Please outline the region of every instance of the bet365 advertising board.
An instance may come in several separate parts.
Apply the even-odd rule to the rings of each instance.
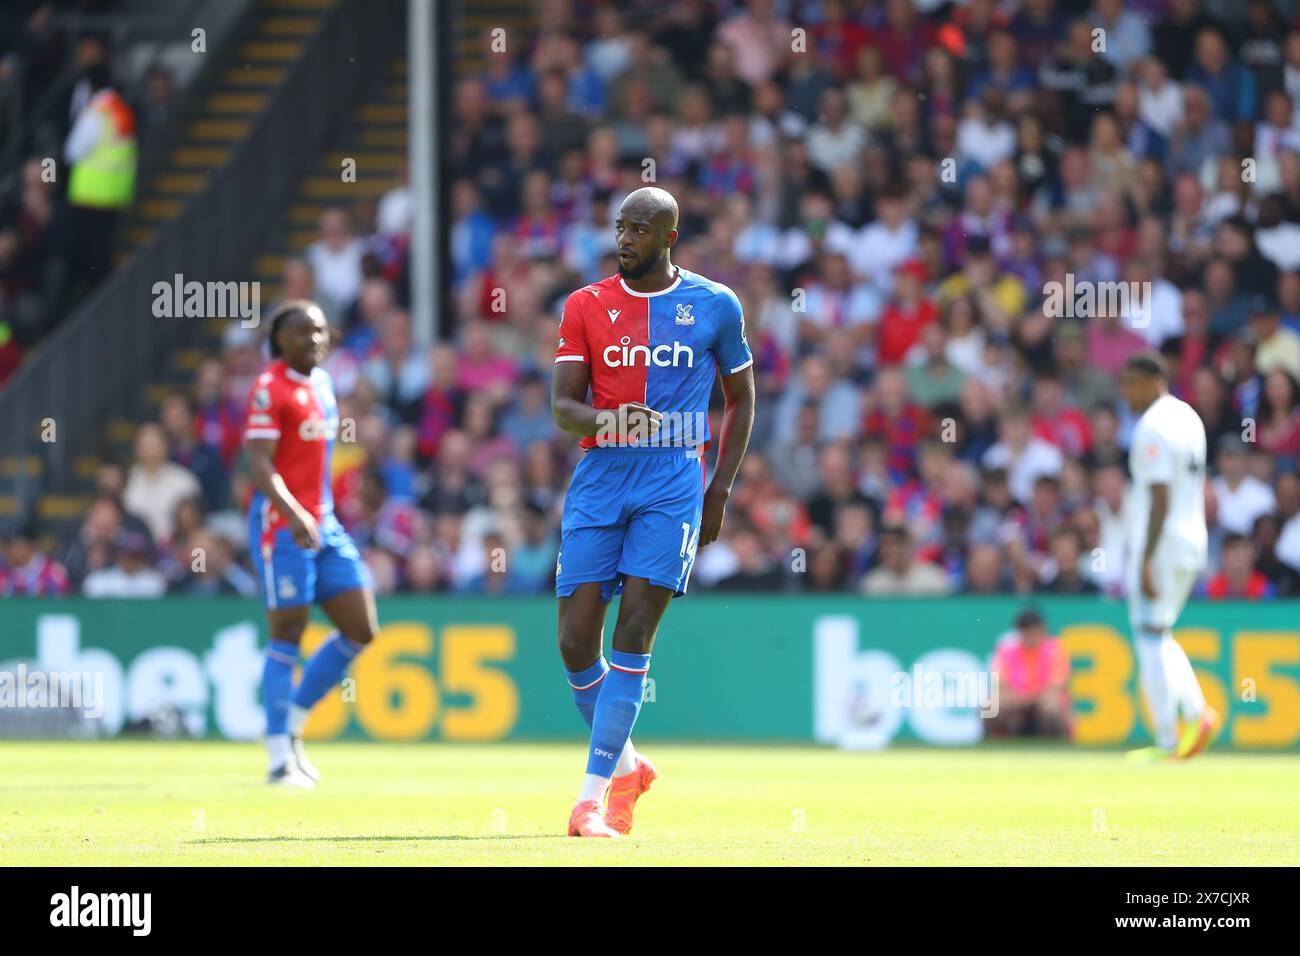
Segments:
[[[926,600],[695,595],[673,602],[659,633],[637,735],[643,739],[803,742],[870,748],[905,742],[955,746],[980,743],[998,696],[999,676],[989,672],[992,649],[1024,604],[1006,598]],[[77,684],[88,699],[79,702],[99,735],[114,735],[129,723],[163,710],[179,712],[188,734],[254,740],[264,729],[258,694],[267,627],[257,604],[236,599],[170,599],[146,602],[70,600],[0,601],[0,709],[40,706]],[[555,645],[555,604],[546,598],[398,597],[380,600],[381,634],[358,659],[343,686],[317,706],[307,730],[312,737],[393,741],[479,741],[576,738],[586,732],[572,702]],[[1201,603],[1190,604],[1175,635],[1190,656],[1208,700],[1225,718],[1216,747],[1280,750],[1300,747],[1300,604]],[[1070,654],[1076,744],[1098,747],[1135,746],[1150,741],[1123,605],[1094,600],[1058,599],[1035,602]],[[303,644],[307,653],[330,632],[323,616],[313,620]]]

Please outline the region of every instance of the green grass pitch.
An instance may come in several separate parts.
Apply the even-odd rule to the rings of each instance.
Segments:
[[[729,865],[771,864],[1290,865],[1300,864],[1300,822],[1293,799],[1300,790],[1300,762],[1292,755],[1209,754],[1186,764],[1128,767],[1119,753],[1026,748],[848,753],[812,748],[644,745],[662,775],[639,805],[636,831],[620,842],[566,839],[564,829],[582,768],[582,745],[315,744],[309,749],[326,779],[314,793],[263,786],[264,756],[257,744],[114,741],[98,743],[0,742],[0,865],[680,864]]]

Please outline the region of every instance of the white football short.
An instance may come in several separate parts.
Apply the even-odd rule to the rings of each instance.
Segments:
[[[1128,601],[1130,624],[1135,633],[1140,636],[1151,629],[1160,630],[1172,629],[1182,612],[1199,575],[1199,568],[1192,564],[1161,561],[1158,554],[1152,562],[1152,567],[1156,594],[1154,598],[1144,596],[1141,589],[1140,562],[1131,568],[1128,577]]]

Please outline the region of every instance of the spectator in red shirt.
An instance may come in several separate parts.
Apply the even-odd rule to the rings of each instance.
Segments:
[[[525,254],[525,247],[513,232],[501,232],[494,237],[492,245],[492,262],[488,268],[474,274],[464,283],[458,309],[464,321],[481,319],[494,323],[504,322],[513,314],[528,314],[537,310],[536,291],[531,284],[531,261]]]
[[[464,394],[456,385],[457,373],[457,356],[453,347],[445,344],[434,345],[430,352],[432,382],[422,401],[417,430],[418,434],[417,448],[421,458],[426,461],[436,458],[443,435],[457,423]]]
[[[894,295],[882,314],[877,343],[879,364],[884,365],[896,365],[902,362],[907,354],[920,340],[923,329],[938,318],[939,312],[936,304],[924,295],[923,285],[926,280],[926,267],[918,260],[908,260],[900,265],[895,273]]]
[[[843,0],[825,0],[822,6],[824,21],[812,28],[813,46],[820,62],[832,66],[840,80],[850,77],[856,64],[859,51],[871,42],[871,34],[866,28],[847,19]]]
[[[887,67],[897,77],[912,83],[920,78],[924,54],[935,43],[935,27],[929,20],[919,17],[910,0],[888,0],[885,13],[886,23],[877,33],[878,44]]]
[[[742,465],[742,470],[736,493],[731,500],[731,505],[738,515],[744,515],[755,529],[766,538],[772,540],[785,540],[798,547],[806,547],[811,537],[812,524],[805,504],[775,481],[765,459],[759,455],[750,455]]]
[[[1183,292],[1182,309],[1184,329],[1182,334],[1163,343],[1162,350],[1171,360],[1171,391],[1186,401],[1192,401],[1188,396],[1194,393],[1194,380],[1197,370],[1214,368],[1224,359],[1224,351],[1219,337],[1211,331],[1209,306],[1204,292],[1198,289],[1188,289]]]
[[[943,499],[942,490],[947,473],[954,463],[950,445],[931,437],[918,445],[917,465],[918,479],[895,485],[885,501],[884,515],[886,520],[893,519],[903,521],[910,530],[917,547],[916,555],[920,560],[941,563],[943,540]]]
[[[523,211],[513,224],[512,233],[513,239],[525,258],[560,258],[564,251],[563,240],[565,224],[557,213],[551,200],[550,178],[544,170],[533,170],[526,175],[522,189]]]
[[[1064,387],[1059,374],[1053,370],[1044,370],[1037,375],[1033,388],[1033,411],[1031,417],[1031,426],[1036,436],[1055,445],[1066,457],[1077,458],[1086,454],[1091,446],[1091,427],[1087,416],[1079,409],[1071,406],[1066,402]]]
[[[221,363],[217,358],[203,361],[198,370],[193,411],[194,438],[202,444],[217,450],[222,462],[228,470],[232,467],[241,447],[245,413],[243,407],[229,398],[224,391],[225,374]]]
[[[1250,539],[1242,535],[1233,533],[1226,536],[1222,547],[1221,570],[1210,578],[1205,587],[1205,596],[1212,600],[1226,600],[1230,599],[1255,601],[1271,599],[1276,596],[1276,589],[1266,576],[1255,567],[1255,546]]]
[[[1259,431],[1257,440],[1262,448],[1274,455],[1289,456],[1300,455],[1300,385],[1287,371],[1276,367],[1265,376],[1260,396],[1258,412]]]
[[[917,447],[922,438],[931,433],[931,416],[920,406],[909,401],[905,376],[900,368],[885,368],[879,372],[874,386],[868,394],[868,409],[863,422],[863,438],[878,438],[888,453],[888,468],[892,481],[903,481],[910,477],[914,469]]]
[[[1025,506],[1012,512],[1003,524],[1004,541],[1016,583],[1026,590],[1031,589],[1041,577],[1048,560],[1052,536],[1064,525],[1068,516],[1062,503],[1060,480],[1056,475],[1042,474],[1034,480],[1032,494]]]

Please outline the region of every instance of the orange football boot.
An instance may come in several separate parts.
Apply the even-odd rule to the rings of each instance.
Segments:
[[[634,807],[639,797],[646,792],[657,777],[656,769],[650,761],[638,754],[636,770],[622,776],[617,776],[612,779],[608,797],[608,808],[606,814],[606,824],[620,834],[628,834],[632,828]]]
[[[568,826],[568,836],[573,837],[602,838],[615,838],[620,835],[605,823],[599,801],[589,800],[577,803],[571,814]]]
[[[1204,750],[1208,744],[1219,722],[1217,713],[1208,704],[1203,710],[1201,717],[1195,727],[1190,727],[1185,731],[1177,749],[1177,758],[1182,759],[1189,759]]]

